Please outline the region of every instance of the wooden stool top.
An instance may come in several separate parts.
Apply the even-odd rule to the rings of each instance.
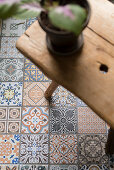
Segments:
[[[46,47],[45,38],[45,33],[39,26],[37,21],[21,36],[17,42],[16,46],[21,52],[41,69],[44,74],[64,87],[80,98],[94,111],[102,118],[114,129],[114,47],[113,49],[114,41],[114,19],[113,21],[114,15],[114,6],[109,2],[105,0],[89,0],[92,8],[92,16],[89,25],[84,32],[85,43],[83,49],[81,53],[74,56],[68,57],[55,57],[51,55],[48,51]],[[101,71],[105,70],[105,74]]]

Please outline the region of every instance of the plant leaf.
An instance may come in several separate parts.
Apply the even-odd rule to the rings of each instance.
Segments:
[[[83,24],[85,20],[87,15],[86,10],[78,5],[71,4],[69,5],[61,6],[54,8],[49,11],[49,18],[52,24],[57,27],[61,29],[62,29],[75,33],[76,37],[77,36],[81,33]]]
[[[15,18],[22,19],[26,19],[38,16],[42,10],[43,12],[44,10],[40,5],[39,3],[32,0],[31,1],[30,3],[26,3],[27,0],[24,0],[22,4],[20,6],[18,10],[16,15],[14,15]]]
[[[5,5],[3,4],[7,5],[10,5],[15,4],[20,2],[22,0],[0,0],[0,5]]]
[[[17,11],[19,6],[18,5],[18,4],[9,5],[7,4],[3,4],[1,5],[0,3],[0,18],[2,19],[6,19],[10,17],[11,17],[16,14]]]
[[[6,19],[10,17],[14,17],[18,19],[27,19],[33,17],[35,17],[39,15],[42,10],[43,12],[43,10],[40,5],[40,0],[0,0],[0,18],[2,19]]]

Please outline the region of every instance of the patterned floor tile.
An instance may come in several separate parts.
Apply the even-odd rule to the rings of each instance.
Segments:
[[[46,107],[25,107],[24,109],[23,107],[22,120],[22,131],[20,132],[25,133],[48,133],[48,121],[49,109]]]
[[[46,106],[48,105],[48,101],[46,100],[44,96],[44,92],[45,92],[49,85],[49,83],[47,82],[25,82],[24,85],[24,90],[23,101],[23,105],[26,106]]]
[[[79,143],[78,147],[79,151],[79,163],[84,165],[85,164],[107,164],[108,162],[108,158],[105,153],[105,146],[107,139],[106,135],[102,135],[102,134],[100,135],[80,135],[79,138]]]
[[[44,135],[22,135],[21,138],[20,154],[20,163],[25,163],[23,164],[28,163],[48,163],[48,135],[46,134]]]
[[[1,45],[0,54],[0,58],[23,58],[24,56],[17,50],[15,46],[16,44],[16,42],[18,38],[16,37],[2,37],[1,40]]]
[[[0,107],[0,121],[7,120],[7,107]]]
[[[81,133],[106,133],[106,125],[104,121],[99,117],[88,107],[78,107],[78,132]]]
[[[7,119],[7,108],[6,107],[2,107],[1,109],[0,107],[0,135],[2,133],[6,133],[6,129]]]
[[[23,69],[24,63],[23,59],[0,59],[0,81],[23,81]]]
[[[19,107],[10,107],[6,108],[4,107],[0,107],[0,133],[18,133],[20,132],[20,128],[21,114],[21,108]]]
[[[20,165],[20,170],[48,170],[48,165]]]
[[[51,133],[76,133],[77,131],[77,115],[76,110],[75,108],[67,107],[53,107],[55,108],[51,108],[50,111],[50,129]]]
[[[51,103],[52,106],[76,106],[77,104],[76,97],[71,93],[61,86],[59,86],[53,94],[52,96]]]
[[[114,170],[114,154],[112,155],[111,155],[109,159],[109,163],[111,170]]]
[[[36,16],[35,18],[28,19],[27,22],[27,29],[30,25],[31,27],[31,24],[35,22],[37,20]]]
[[[18,83],[14,82],[3,82],[5,83],[1,82],[3,83],[0,82],[0,95],[1,99],[0,102],[0,106],[21,106],[22,104],[22,89],[23,83],[21,82],[16,82]]]
[[[50,170],[78,170],[78,166],[76,165],[51,165],[50,168]]]
[[[16,49],[15,45],[18,38],[37,18],[31,18],[26,21],[11,19],[3,21],[0,42],[0,82],[0,170],[110,170],[114,170],[114,162],[113,155],[109,160],[105,153],[105,144],[107,140],[105,133],[107,134],[109,128],[104,122],[90,110],[84,102],[61,86],[57,88],[52,97],[50,103],[44,97],[44,93],[51,82],[34,64],[27,59]],[[75,133],[79,132],[78,137]],[[110,167],[107,165],[110,161]],[[50,127],[50,131],[48,132],[49,127]],[[20,138],[20,132],[21,134],[21,141]],[[25,65],[23,64],[25,59]],[[50,105],[50,111],[48,107]],[[50,165],[48,164],[50,160]]]
[[[2,26],[2,36],[20,36],[25,32],[26,28],[26,20],[19,20],[11,18],[10,19],[4,20]]]
[[[9,163],[18,164],[19,154],[19,144],[20,136],[18,135],[0,135],[0,163]]]
[[[49,81],[49,79],[40,71],[38,67],[33,64],[30,60],[26,59],[25,62],[25,66],[24,77],[24,81]]]
[[[20,122],[16,121],[18,122],[14,121],[16,122],[10,122],[9,120],[8,125],[7,132],[10,133],[10,132],[13,133],[19,133],[20,131]]]
[[[76,100],[77,98],[77,107],[80,107],[87,106],[82,100],[77,97]]]
[[[9,107],[8,110],[8,120],[14,120],[12,121],[19,120],[21,119],[21,107]]]
[[[18,165],[0,165],[0,170],[18,170]]]
[[[0,121],[0,134],[5,133],[6,133],[6,126],[7,122],[5,121]]]
[[[68,164],[77,163],[77,136],[75,135],[50,135],[50,163],[61,164]]]
[[[79,170],[109,170],[109,166],[107,165],[99,165],[96,164],[92,165],[81,165],[79,166]]]

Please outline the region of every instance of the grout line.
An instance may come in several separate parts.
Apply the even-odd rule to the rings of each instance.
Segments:
[[[48,167],[49,165],[48,170],[50,169],[50,138],[51,134],[50,129],[50,122],[51,124],[50,119],[51,111],[50,102],[49,104],[49,143],[48,147],[49,151],[48,160]]]
[[[73,133],[49,133],[52,135],[67,135],[68,137],[69,134],[72,135],[80,135],[78,136],[83,135],[88,135],[92,136],[101,135],[106,135],[107,138],[107,134],[105,133],[95,133],[97,134],[91,133],[86,134],[88,133],[76,133],[78,134]],[[9,135],[7,134],[12,135],[16,135],[14,134],[18,135],[22,135],[20,134],[25,135],[31,135],[29,136],[34,135],[40,135],[38,134],[42,135],[49,134],[47,133],[23,133],[19,132],[21,133],[16,132],[16,133],[9,132],[7,133],[0,133],[0,135]],[[14,121],[13,120],[13,122],[14,122]]]
[[[77,113],[77,166],[79,170],[79,138],[78,131],[79,133],[78,124],[78,107],[76,107]]]
[[[25,58],[24,56],[23,63],[24,61],[23,68],[23,82],[22,95],[22,101],[21,114],[21,118],[20,127],[20,131],[21,135],[22,135],[21,131],[22,133],[22,118],[23,106],[23,102],[24,88],[24,74],[25,62]],[[20,160],[21,146],[21,137],[20,135],[19,148],[19,163],[20,165]],[[26,28],[27,26],[27,20],[26,22]]]

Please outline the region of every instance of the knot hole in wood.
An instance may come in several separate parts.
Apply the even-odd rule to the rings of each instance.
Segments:
[[[106,74],[107,73],[109,69],[107,65],[103,64],[102,65],[101,63],[99,68],[102,73]]]

